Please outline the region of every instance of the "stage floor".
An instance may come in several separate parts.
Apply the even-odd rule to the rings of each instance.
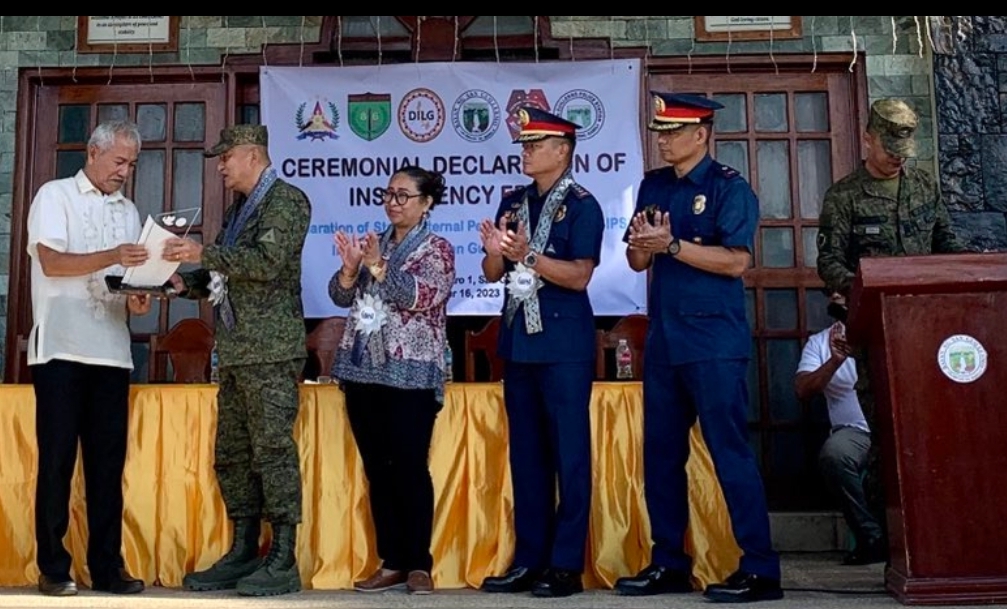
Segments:
[[[77,597],[51,598],[39,595],[34,588],[0,588],[0,609],[80,609],[84,608],[135,609],[227,609],[248,607],[258,609],[289,608],[315,608],[392,609],[405,608],[456,609],[536,608],[561,606],[565,609],[637,609],[711,606],[698,592],[690,595],[647,597],[623,597],[606,590],[593,590],[561,600],[538,599],[527,595],[499,595],[482,593],[469,589],[440,590],[431,596],[412,596],[396,591],[369,595],[346,591],[305,591],[298,594],[262,599],[242,598],[228,592],[195,594],[175,588],[150,587],[139,596],[121,597],[82,590]],[[759,603],[759,607],[814,607],[819,608],[864,606],[901,607],[898,603],[883,591],[883,564],[849,568],[839,565],[840,555],[835,553],[789,553],[783,555],[784,586],[787,590],[785,600],[769,603]]]

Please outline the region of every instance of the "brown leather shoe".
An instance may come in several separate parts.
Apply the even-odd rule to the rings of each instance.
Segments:
[[[406,587],[407,575],[402,571],[393,571],[380,568],[368,578],[354,584],[354,589],[359,592],[380,592],[392,589],[400,589]]]
[[[434,588],[430,574],[426,571],[420,570],[414,570],[409,572],[406,585],[408,593],[421,595],[430,594],[434,591]]]

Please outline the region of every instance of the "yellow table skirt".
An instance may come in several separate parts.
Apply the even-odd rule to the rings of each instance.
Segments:
[[[123,553],[129,571],[149,583],[178,587],[184,574],[210,565],[229,548],[230,530],[212,466],[215,428],[216,385],[137,385],[131,389],[130,440],[123,482],[125,503]],[[436,422],[430,456],[436,503],[432,548],[435,584],[440,588],[477,587],[485,576],[502,572],[509,564],[514,551],[513,506],[508,458],[506,417],[500,383],[449,384],[445,405]],[[303,479],[303,521],[298,533],[298,562],[305,588],[343,589],[365,576],[378,564],[362,466],[345,414],[342,392],[334,385],[304,385],[301,389],[301,409],[295,429]],[[642,478],[642,395],[640,383],[599,383],[594,386],[591,408],[594,487],[585,579],[588,587],[610,587],[618,577],[635,572],[650,562],[650,535]],[[37,468],[34,397],[31,385],[0,385],[0,586],[22,586],[36,583],[33,503]],[[732,536],[728,515],[709,455],[696,428],[689,462],[690,528],[686,544],[695,558],[694,574],[701,585],[720,580],[736,568],[740,552]],[[85,501],[79,460],[71,500],[71,521],[66,543],[74,558],[74,578],[87,583]]]

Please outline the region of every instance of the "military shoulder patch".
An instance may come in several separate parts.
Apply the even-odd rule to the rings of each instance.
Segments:
[[[276,243],[275,229],[271,228],[265,232],[258,240],[263,243]]]

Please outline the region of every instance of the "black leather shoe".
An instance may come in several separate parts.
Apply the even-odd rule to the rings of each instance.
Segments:
[[[484,579],[480,588],[483,592],[504,593],[508,593],[525,592],[530,590],[535,582],[540,577],[540,572],[524,567],[515,566],[510,568],[506,573],[501,576],[496,576],[488,577]]]
[[[739,570],[730,576],[725,583],[708,585],[703,596],[714,602],[749,602],[782,599],[784,595],[779,580],[748,573]]]
[[[70,596],[77,595],[78,591],[77,587],[74,581],[70,579],[52,578],[43,575],[39,577],[38,587],[40,592],[45,595],[50,596]]]
[[[691,581],[691,576],[689,572],[675,570],[652,564],[641,571],[635,576],[618,578],[613,589],[621,595],[634,596],[645,596],[669,593],[690,593],[694,591]]]
[[[567,597],[583,591],[583,586],[580,572],[554,568],[549,568],[543,574],[533,585],[531,591],[533,596],[540,597]]]
[[[865,565],[877,563],[882,563],[888,561],[888,551],[883,539],[875,539],[862,543],[858,542],[855,548],[851,551],[846,553],[843,558],[842,564],[847,566],[860,565]]]
[[[142,580],[134,578],[123,568],[120,568],[108,578],[94,579],[92,583],[91,589],[95,591],[106,592],[117,594],[134,594],[142,592],[145,586]]]

